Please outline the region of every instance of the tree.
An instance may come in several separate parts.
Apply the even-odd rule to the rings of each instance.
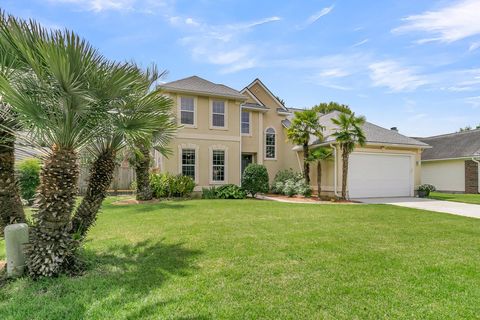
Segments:
[[[124,96],[117,100],[115,109],[110,112],[106,133],[94,141],[87,149],[94,158],[90,171],[90,175],[86,193],[72,220],[72,233],[76,234],[83,239],[86,235],[89,229],[94,223],[101,205],[106,196],[108,188],[112,182],[115,166],[115,159],[118,152],[127,145],[132,145],[136,142],[151,139],[153,133],[162,132],[167,138],[159,143],[164,147],[172,137],[176,125],[176,121],[172,114],[173,102],[158,90],[153,91],[147,95],[143,95],[148,84],[145,75],[131,70],[138,79],[137,84],[125,87]],[[106,78],[104,83],[111,83]]]
[[[458,132],[463,132],[472,130],[472,127],[470,126],[466,126],[462,128],[460,128]],[[473,129],[480,129],[480,124],[478,125]]]
[[[336,139],[336,141],[340,146],[342,153],[342,170],[343,174],[342,179],[342,199],[346,200],[347,196],[346,195],[347,182],[349,158],[356,145],[364,146],[366,142],[365,134],[362,127],[365,122],[365,117],[361,116],[357,117],[354,113],[348,114],[342,113],[336,118],[332,118],[332,122],[337,126],[337,130],[333,135]]]
[[[306,183],[310,185],[310,178],[309,174],[310,172],[309,151],[310,139],[315,138],[319,140],[323,140],[323,133],[324,127],[319,122],[319,117],[316,111],[310,110],[306,110],[302,112],[295,112],[295,116],[291,123],[290,127],[287,130],[287,136],[289,140],[295,144],[302,146],[303,150],[304,168],[303,172]]]
[[[146,201],[153,199],[153,192],[150,185],[150,166],[152,161],[151,150],[154,149],[165,155],[169,155],[170,151],[166,146],[178,128],[172,117],[167,121],[166,120],[154,131],[140,139],[135,139],[134,144],[134,166],[136,173],[137,181],[137,193],[136,198],[140,201]],[[157,96],[161,96],[161,92],[157,89],[152,90],[158,80],[165,76],[166,72],[161,72],[154,66],[148,69],[144,75],[145,85],[142,90],[139,90],[136,97],[140,100],[150,95]],[[172,108],[171,103],[168,108]]]
[[[318,197],[320,200],[321,193],[321,189],[322,167],[322,161],[330,160],[331,159],[333,154],[333,150],[331,148],[323,147],[318,147],[320,148],[313,149],[310,153],[308,160],[310,162],[316,162],[317,166],[317,183]]]
[[[9,17],[0,24],[0,51],[5,52],[12,52],[20,67],[12,71],[7,66],[0,75],[0,95],[10,105],[22,127],[28,129],[28,134],[32,142],[48,146],[48,150],[41,173],[41,183],[39,187],[36,201],[37,211],[33,214],[34,225],[30,228],[29,243],[26,249],[28,271],[32,277],[53,276],[69,271],[75,264],[74,260],[76,245],[69,232],[71,227],[71,217],[75,204],[79,171],[78,166],[78,151],[95,137],[103,135],[101,126],[108,114],[104,104],[98,102],[91,80],[98,76],[99,66],[107,64],[107,60],[85,41],[71,31],[48,31],[33,21],[26,22]],[[109,90],[116,90],[116,86],[109,86]]]
[[[14,167],[15,161],[14,149],[15,145],[15,137],[14,133],[16,129],[16,123],[13,114],[9,112],[10,108],[6,105],[0,103],[0,190],[0,235],[3,235],[4,228],[9,224],[25,222],[26,220],[19,192],[18,182],[15,176],[15,171]]]
[[[269,179],[268,172],[265,166],[258,164],[249,164],[245,170],[242,176],[242,188],[253,197],[255,197],[257,193],[264,193],[268,192],[269,188]]]
[[[333,111],[337,111],[348,114],[353,113],[348,105],[340,104],[336,102],[330,102],[328,103],[321,103],[317,105],[316,105],[311,109],[314,111],[323,114],[327,114]]]

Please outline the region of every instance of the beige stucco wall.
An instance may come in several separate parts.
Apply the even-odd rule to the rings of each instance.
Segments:
[[[422,164],[422,183],[426,183],[434,185],[439,191],[444,191],[465,192],[465,160],[444,160],[442,161],[424,161]]]

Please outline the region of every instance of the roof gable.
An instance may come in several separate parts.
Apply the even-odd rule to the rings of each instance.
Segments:
[[[255,85],[256,85],[260,86],[265,93],[270,97],[277,106],[287,112],[290,110],[282,104],[281,104],[277,97],[267,88],[259,78],[257,78],[251,82],[247,87],[242,90],[242,93],[246,88],[251,94],[255,95],[250,89]],[[261,103],[265,104],[264,102]]]
[[[480,129],[476,129],[462,132],[442,135],[422,138],[416,138],[432,146],[432,148],[423,152],[422,156],[422,160],[433,160],[450,159],[474,157],[480,157]]]
[[[165,91],[193,93],[223,97],[244,101],[246,97],[236,90],[225,85],[221,84],[217,84],[197,76],[192,76],[190,77],[174,81],[162,85],[159,87]]]

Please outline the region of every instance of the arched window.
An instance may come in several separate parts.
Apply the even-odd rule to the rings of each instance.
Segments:
[[[268,159],[275,159],[276,157],[276,133],[274,129],[272,128],[267,128],[265,132],[265,158]]]

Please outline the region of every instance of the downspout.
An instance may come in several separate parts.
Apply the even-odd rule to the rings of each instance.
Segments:
[[[333,149],[334,163],[334,195],[337,197],[339,197],[337,189],[337,150],[335,145],[331,144],[330,143],[330,147]]]

